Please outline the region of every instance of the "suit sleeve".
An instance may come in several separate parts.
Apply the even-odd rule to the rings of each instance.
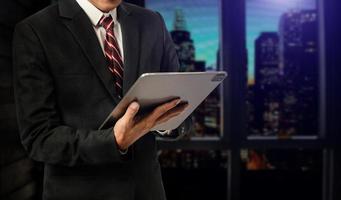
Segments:
[[[161,72],[177,72],[180,70],[180,66],[179,61],[173,41],[167,29],[163,19],[161,15],[157,13],[159,17],[162,24],[163,40],[163,51],[161,67]],[[161,137],[166,137],[168,138],[177,140],[189,133],[192,127],[192,116],[190,115],[176,130],[172,130],[171,134],[166,136],[158,134]]]
[[[46,163],[70,166],[79,165],[93,165],[116,162],[123,162],[127,159],[121,155],[118,150],[112,129],[100,130],[83,130],[68,126],[63,124],[58,111],[56,100],[56,93],[53,78],[48,68],[48,63],[39,39],[31,25],[25,22],[17,25],[14,36],[13,48],[14,90],[20,135],[22,143],[32,159]]]

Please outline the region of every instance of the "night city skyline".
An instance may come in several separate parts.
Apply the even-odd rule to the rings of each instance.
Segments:
[[[248,106],[249,116],[249,134],[266,136],[273,135],[295,135],[299,134],[314,135],[318,127],[317,123],[313,126],[308,127],[310,123],[317,121],[318,106],[316,106],[318,101],[317,74],[317,21],[316,2],[312,0],[273,1],[267,0],[246,0],[246,36],[248,55],[248,81],[249,85],[246,105]],[[217,51],[210,49],[215,55],[205,59],[200,59],[201,48],[196,47],[206,44],[206,40],[194,40],[202,26],[197,26],[197,20],[202,18],[195,14],[187,15],[193,10],[200,10],[203,6],[199,2],[189,1],[165,3],[155,0],[148,0],[147,7],[160,12],[163,16],[175,44],[180,63],[180,71],[205,71],[213,68],[207,60],[218,60]],[[219,104],[219,93],[213,93],[196,111],[193,118],[206,128],[199,128],[203,134],[213,135],[220,123],[219,117],[220,107],[214,105]],[[218,13],[207,12],[206,18],[214,14],[218,18]],[[213,30],[214,23],[206,26]],[[205,38],[210,39],[212,35]]]
[[[316,9],[316,0],[276,0],[278,1],[270,0],[246,0],[246,39],[248,55],[248,84],[254,84],[255,80],[255,42],[258,37],[264,32],[279,32],[279,22],[282,14],[290,11],[297,10]]]
[[[200,4],[201,1],[185,1],[162,4],[158,1],[147,1],[147,7],[150,8],[150,6],[161,13],[165,20],[176,49],[180,65],[180,71],[200,71],[215,70],[218,57],[218,41],[217,43],[218,36],[206,35],[206,33],[202,32],[203,28],[212,30],[218,28],[218,24],[211,24],[205,27],[197,24],[198,20],[205,21],[195,13],[195,10],[199,10],[203,8],[204,5],[209,6],[213,6],[212,2],[208,3]],[[194,112],[192,116],[194,124],[193,132],[191,135],[200,137],[205,136],[212,136],[216,137],[221,135],[220,115],[221,111],[220,98],[220,94],[218,89],[214,90]],[[210,14],[215,15],[218,22],[218,16],[215,12]],[[212,45],[212,41],[216,41],[216,45]],[[211,40],[211,46],[206,44]],[[187,12],[192,8],[194,12]],[[210,18],[209,14],[204,17]],[[202,39],[197,40],[199,35]],[[218,5],[213,5],[217,8],[218,8]]]
[[[195,59],[198,60],[205,61],[207,67],[214,69],[216,69],[217,54],[219,43],[219,0],[212,0],[208,1],[202,0],[174,0],[170,1],[156,0],[146,0],[145,3],[147,8],[156,11],[160,13],[164,19],[167,28],[170,32],[174,30],[174,14],[177,10],[181,9],[186,20],[186,28],[191,34],[191,38],[193,41],[195,48]]]
[[[208,67],[216,68],[216,54],[218,50],[219,42],[219,0],[206,1],[202,0],[176,0],[172,1],[152,0],[146,0],[146,7],[153,10],[160,12],[164,19],[168,30],[172,32],[173,28],[174,14],[175,10],[181,8],[187,21],[187,28],[191,33],[196,49],[196,59],[206,61]],[[280,0],[276,1],[272,0],[246,0],[246,42],[248,54],[248,83],[253,85],[255,76],[254,61],[255,54],[254,50],[255,40],[259,37],[262,32],[278,32],[278,22],[282,14],[291,10],[310,9],[316,9],[316,0]]]
[[[318,33],[317,10],[291,10],[282,14],[278,22],[279,32],[262,32],[255,42],[255,84],[249,86],[248,97],[249,123],[249,131],[251,135],[275,136],[290,137],[296,135],[317,135],[318,125],[318,46]]]

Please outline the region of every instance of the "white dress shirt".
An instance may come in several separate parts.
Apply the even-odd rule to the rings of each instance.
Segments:
[[[122,55],[122,61],[124,61],[124,55],[123,48],[122,35],[120,23],[117,20],[117,10],[116,8],[108,12],[109,13],[104,13],[87,0],[76,0],[77,2],[87,15],[92,23],[93,27],[95,31],[100,44],[103,52],[104,54],[104,43],[106,36],[106,31],[104,27],[100,26],[98,26],[98,23],[103,15],[108,17],[110,14],[114,21],[114,33],[118,43],[121,55]]]

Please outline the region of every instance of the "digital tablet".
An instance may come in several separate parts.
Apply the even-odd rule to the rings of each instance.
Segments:
[[[214,71],[210,72],[181,72],[159,73],[148,73],[142,74],[129,90],[124,96],[119,103],[109,115],[99,128],[102,129],[112,127],[119,118],[123,116],[127,108],[131,102],[136,101],[141,105],[138,114],[142,114],[151,110],[157,106],[176,98],[180,98],[184,102],[188,103],[188,107],[179,115],[161,124],[155,126],[150,130],[172,130],[177,128],[200,104],[226,77],[227,73],[223,71]]]

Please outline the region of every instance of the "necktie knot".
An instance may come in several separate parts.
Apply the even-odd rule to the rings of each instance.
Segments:
[[[103,15],[99,21],[99,23],[98,24],[103,27],[107,30],[111,30],[110,29],[112,30],[114,25],[114,21],[112,17],[110,16],[112,15],[105,16]]]

